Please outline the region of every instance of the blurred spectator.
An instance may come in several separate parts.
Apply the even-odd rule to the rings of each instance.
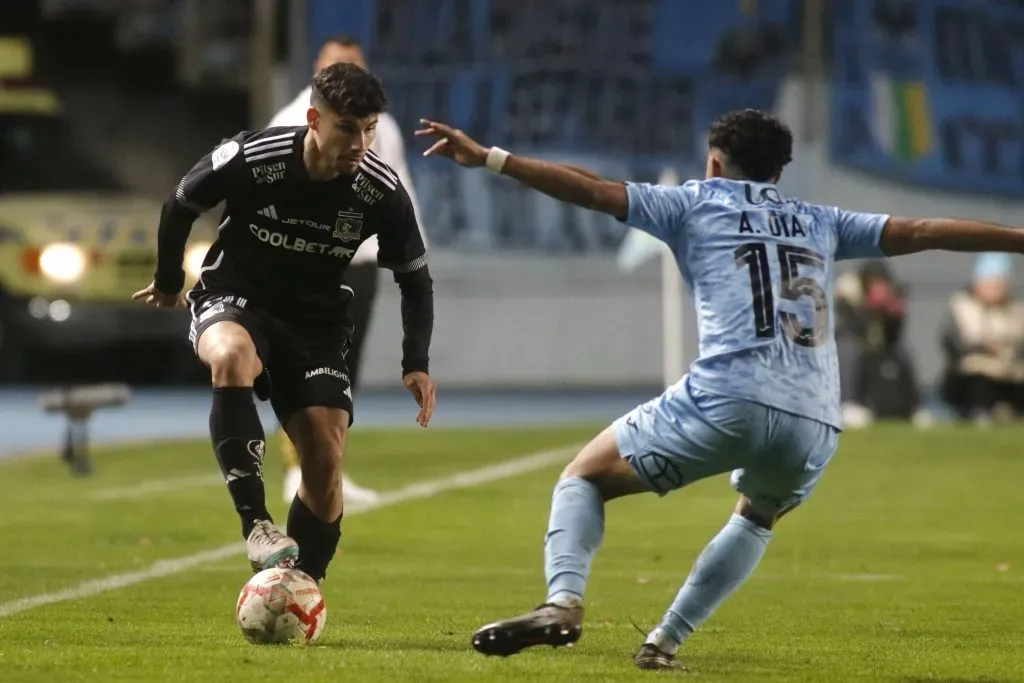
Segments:
[[[758,74],[783,66],[783,60],[790,51],[791,42],[784,26],[768,23],[758,23],[743,25],[725,30],[716,46],[713,64],[716,71],[745,81],[754,79]]]
[[[977,260],[970,289],[953,295],[950,301],[950,315],[941,341],[947,357],[947,369],[942,392],[943,397],[961,417],[986,423],[994,417],[999,418],[1021,413],[1024,406],[1024,305],[1013,300],[1011,292],[1013,264],[1009,254],[991,253],[981,255]]]
[[[847,273],[839,277],[836,284],[836,332],[844,408],[844,422],[850,427],[866,426],[875,419],[906,420],[913,418],[918,424],[928,419],[920,409],[921,400],[912,364],[901,344],[905,313],[905,290],[895,281],[884,261],[866,262],[857,272]]]
[[[893,38],[899,39],[910,37],[916,32],[918,24],[916,3],[909,0],[875,0],[872,13],[876,27],[885,32]]]

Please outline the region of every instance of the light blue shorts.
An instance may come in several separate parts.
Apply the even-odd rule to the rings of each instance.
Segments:
[[[613,427],[621,457],[626,459],[649,489],[662,495],[704,478],[731,471],[731,486],[751,500],[757,510],[777,513],[796,505],[806,498],[817,484],[837,448],[839,430],[821,422],[745,400],[714,395],[692,387],[688,375],[660,396],[640,406],[615,421]]]

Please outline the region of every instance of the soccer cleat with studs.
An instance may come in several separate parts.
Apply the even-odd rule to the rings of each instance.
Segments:
[[[651,643],[644,643],[634,655],[634,662],[637,668],[644,670],[664,670],[685,671],[686,668],[683,663],[677,660],[673,654],[669,654],[661,650],[655,645]]]
[[[546,603],[528,613],[486,625],[481,628],[474,634],[472,642],[475,649],[485,655],[509,656],[517,653],[526,648],[538,645],[549,645],[553,647],[571,646],[578,641],[582,633],[584,609],[581,605],[567,606]]]
[[[294,568],[298,560],[299,549],[295,540],[281,532],[269,520],[257,520],[247,539],[247,554],[253,571],[257,572],[271,568]]]

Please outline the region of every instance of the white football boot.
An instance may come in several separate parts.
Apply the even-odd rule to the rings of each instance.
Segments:
[[[346,503],[351,503],[357,505],[361,505],[370,503],[374,503],[379,499],[379,494],[377,491],[364,487],[358,485],[346,475],[342,475],[342,490],[343,498]]]
[[[257,520],[247,540],[247,554],[253,570],[257,572],[271,568],[293,568],[297,562],[299,553],[298,545],[295,540],[281,532],[269,520]]]
[[[284,478],[283,495],[284,502],[290,504],[298,493],[302,480],[301,468],[297,466],[287,467],[286,473]]]

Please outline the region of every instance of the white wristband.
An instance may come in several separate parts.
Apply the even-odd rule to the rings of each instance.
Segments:
[[[485,165],[487,169],[497,174],[501,174],[505,164],[511,155],[508,151],[496,146],[492,146],[489,150],[486,157]]]

